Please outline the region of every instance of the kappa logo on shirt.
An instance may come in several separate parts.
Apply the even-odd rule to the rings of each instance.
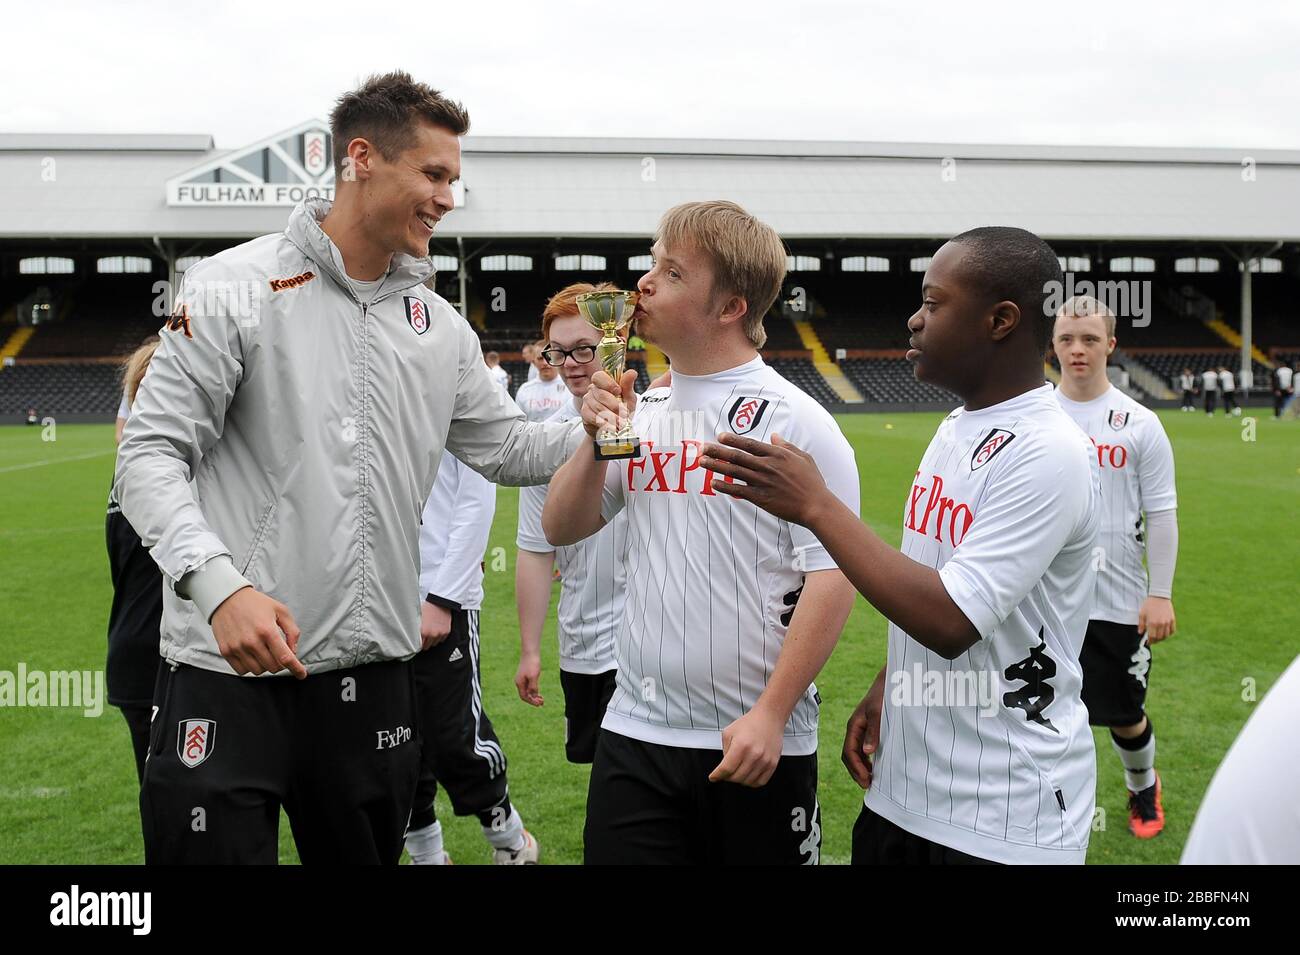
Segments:
[[[1124,411],[1109,410],[1107,419],[1109,426],[1116,431],[1122,430],[1128,422],[1131,413]]]
[[[291,277],[282,279],[270,279],[269,284],[272,291],[276,292],[300,287],[315,279],[317,275],[312,271],[309,270]]]
[[[733,404],[728,415],[728,424],[731,431],[739,436],[755,431],[770,403],[770,400],[747,396],[740,396]]]
[[[177,751],[182,763],[189,768],[195,768],[207,759],[211,754],[215,739],[215,721],[204,718],[193,718],[179,721],[178,728]]]
[[[423,300],[412,296],[403,296],[407,320],[417,335],[423,335],[430,326],[428,307]]]
[[[1050,681],[1056,676],[1057,668],[1053,659],[1047,654],[1043,627],[1040,627],[1038,644],[1030,649],[1030,654],[1024,659],[1007,667],[1003,672],[1007,680],[1023,682],[1023,687],[1003,694],[1002,704],[1009,709],[1020,709],[1024,714],[1026,720],[1042,726],[1054,733],[1060,733],[1044,712],[1055,700],[1055,691]]]
[[[971,462],[971,472],[980,469],[1016,437],[1013,433],[1003,429],[993,427],[972,453]]]

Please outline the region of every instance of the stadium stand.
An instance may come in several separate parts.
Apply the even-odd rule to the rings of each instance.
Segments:
[[[946,390],[930,384],[916,380],[911,363],[903,358],[877,358],[873,359],[848,359],[840,363],[841,369],[863,395],[866,401],[881,403],[945,403],[955,407],[961,403],[959,399]]]
[[[1176,379],[1184,367],[1190,368],[1193,374],[1198,376],[1207,369],[1224,366],[1236,375],[1240,367],[1241,352],[1232,350],[1161,351],[1151,352],[1126,349],[1126,355],[1140,362],[1165,381],[1176,391]],[[1270,379],[1271,370],[1257,361],[1253,361],[1254,390],[1262,389]],[[1236,388],[1241,389],[1241,384],[1238,380]]]
[[[120,366],[117,362],[19,363],[0,372],[0,415],[21,415],[34,408],[39,416],[77,414],[114,414],[119,406],[121,394]]]
[[[821,404],[839,403],[841,400],[821,376],[810,360],[804,359],[776,358],[765,358],[766,362],[780,375],[793,383]]]

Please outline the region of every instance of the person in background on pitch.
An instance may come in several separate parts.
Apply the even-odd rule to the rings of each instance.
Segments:
[[[774,434],[770,444],[726,432],[704,448],[703,465],[734,483],[714,481],[715,489],[811,529],[859,591],[890,621],[887,664],[848,722],[842,757],[853,778],[869,792],[852,837],[854,864],[1084,863],[1095,800],[1095,760],[1078,665],[1095,577],[1093,552],[1100,516],[1098,469],[1088,441],[1058,404],[1044,378],[1043,355],[1051,337],[1050,295],[1065,284],[1057,256],[1047,243],[1023,229],[985,226],[957,235],[936,252],[923,278],[921,307],[907,322],[916,377],[961,395],[965,403],[942,422],[922,459],[905,502],[902,553],[887,545],[825,488],[817,456]],[[996,674],[984,691],[948,693],[940,706],[916,682],[923,670],[926,685],[974,687]]]
[[[286,229],[210,256],[187,270],[171,319],[140,390],[119,450],[115,489],[122,510],[167,578],[160,642],[164,658],[140,801],[147,863],[276,863],[280,809],[286,810],[303,863],[398,863],[420,769],[413,658],[419,650],[419,519],[446,451],[496,483],[525,484],[546,481],[579,439],[567,426],[529,424],[500,392],[482,359],[479,337],[446,301],[422,285],[435,273],[428,249],[435,224],[453,208],[452,185],[460,176],[460,137],[470,125],[463,107],[400,71],[372,78],[340,98],[329,119],[337,191],[333,202],[313,197],[293,210]]]
[[[1063,304],[1056,320],[1052,342],[1063,369],[1057,395],[1060,405],[1093,442],[1101,477],[1103,515],[1099,538],[1101,559],[1080,661],[1083,671],[1083,698],[1092,725],[1109,728],[1113,748],[1123,765],[1128,792],[1129,831],[1139,839],[1153,838],[1165,828],[1161,779],[1155,768],[1155,739],[1152,723],[1145,711],[1152,664],[1151,646],[1173,635],[1177,624],[1171,599],[1178,544],[1177,502],[1173,450],[1157,415],[1110,384],[1105,373],[1108,356],[1116,349],[1115,314],[1095,299],[1078,295]]]
[[[510,378],[509,374],[500,364],[500,357],[498,352],[494,350],[490,350],[484,354],[484,361],[493,377],[504,390],[509,393]]]
[[[526,830],[509,797],[506,756],[484,707],[481,685],[479,624],[483,595],[483,560],[495,511],[496,486],[448,454],[443,460],[424,510],[420,534],[421,650],[414,660],[421,735],[421,771],[404,843],[414,864],[449,864],[444,848],[442,828],[436,817],[434,799],[440,781],[457,816],[476,815],[493,853],[494,864],[536,864],[539,854],[538,840]]]
[[[560,408],[570,402],[571,397],[558,368],[549,364],[543,356],[542,351],[546,344],[544,340],[535,344],[532,353],[534,357],[532,364],[537,374],[519,387],[514,400],[530,422],[550,420]]]
[[[1219,385],[1219,378],[1216,368],[1209,367],[1202,374],[1202,390],[1204,397],[1204,408],[1207,416],[1213,417]]]
[[[615,687],[616,672],[614,638],[623,621],[626,579],[624,558],[628,519],[621,513],[595,535],[570,546],[554,546],[546,539],[541,522],[548,488],[544,485],[520,489],[517,534],[516,592],[520,633],[520,661],[514,681],[521,699],[533,706],[541,706],[541,637],[550,602],[553,570],[558,569],[562,587],[557,612],[560,682],[564,697],[566,759],[574,763],[592,763],[601,723]],[[582,403],[598,364],[596,348],[602,333],[580,316],[575,299],[582,293],[616,289],[612,284],[577,283],[558,291],[548,302],[543,313],[544,361],[561,372],[568,398],[547,420],[565,422],[580,420]]]
[[[159,635],[163,604],[163,575],[124,515],[110,489],[105,529],[113,596],[109,615],[106,672],[108,702],[121,710],[130,731],[138,779],[142,779],[148,746],[154,689],[161,661],[159,653]],[[157,335],[148,338],[126,361],[123,369],[124,391],[117,422],[118,441],[159,340]]]
[[[1272,372],[1275,418],[1280,418],[1284,408],[1294,392],[1294,370],[1284,362],[1279,362]]]
[[[528,363],[528,368],[526,382],[530,382],[536,380],[539,376],[539,355],[540,347],[538,343],[534,342],[530,342],[521,348],[521,354],[524,361]]]
[[[1190,368],[1185,367],[1180,374],[1178,380],[1178,386],[1182,394],[1181,412],[1194,412],[1195,380]]]
[[[1235,376],[1226,366],[1219,366],[1218,371],[1219,386],[1223,397],[1225,416],[1240,416],[1242,412],[1236,397]]]

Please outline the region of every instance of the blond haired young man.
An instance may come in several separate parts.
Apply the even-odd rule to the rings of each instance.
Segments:
[[[1174,634],[1176,622],[1171,598],[1178,539],[1174,461],[1171,446],[1157,415],[1111,385],[1106,374],[1107,359],[1116,346],[1114,313],[1095,299],[1078,295],[1062,305],[1053,330],[1053,347],[1061,365],[1061,383],[1055,395],[1063,409],[1089,437],[1094,447],[1101,480],[1102,521],[1098,537],[1097,581],[1080,659],[1083,671],[1082,695],[1092,725],[1109,727],[1114,748],[1124,766],[1128,792],[1129,830],[1140,839],[1153,838],[1164,829],[1161,781],[1155,769],[1155,737],[1145,710],[1152,658],[1150,646]]]
[[[853,603],[853,589],[810,532],[718,493],[700,460],[701,447],[724,429],[762,437],[774,430],[794,436],[816,455],[836,496],[856,514],[859,491],[853,452],[827,411],[765,364],[757,352],[766,339],[762,321],[781,289],[787,254],[776,232],[732,202],[714,201],[682,204],[665,213],[653,242],[653,267],[638,283],[637,335],[659,346],[672,362],[671,384],[635,397],[631,370],[617,383],[598,371],[583,406],[583,422],[591,435],[624,404],[641,439],[641,457],[609,464],[595,461],[590,445],[579,449],[553,478],[543,513],[545,537],[554,545],[573,545],[625,513],[628,526],[626,607],[616,638],[617,687],[605,713],[592,771],[584,840],[588,863],[817,863],[821,839],[816,756],[819,697],[812,681],[830,655]]]

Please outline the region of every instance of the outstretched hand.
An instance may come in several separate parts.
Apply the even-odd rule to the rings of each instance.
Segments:
[[[718,442],[704,445],[700,462],[706,468],[733,480],[712,483],[713,490],[748,501],[782,519],[810,527],[829,495],[825,482],[812,456],[773,433],[771,444],[729,433],[719,434]]]

